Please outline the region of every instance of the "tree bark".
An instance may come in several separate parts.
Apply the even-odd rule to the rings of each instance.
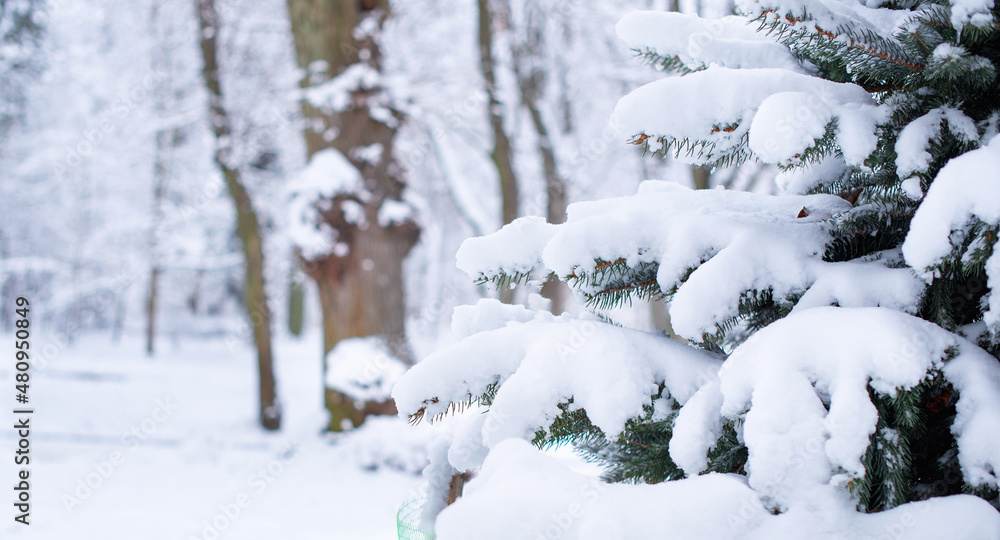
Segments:
[[[526,14],[523,31],[523,40],[516,42],[513,48],[514,69],[521,98],[521,103],[528,112],[537,137],[537,149],[542,161],[547,196],[546,207],[546,218],[549,223],[557,224],[565,222],[567,202],[566,184],[559,170],[553,142],[541,111],[541,103],[544,96],[546,81],[545,71],[541,68],[544,43],[543,28],[544,17],[536,4],[525,4]],[[541,295],[551,301],[551,313],[558,315],[564,311],[570,292],[566,284],[556,278],[550,276],[542,287]]]
[[[491,157],[499,177],[502,206],[501,215],[503,224],[507,224],[518,218],[519,188],[513,167],[512,146],[504,128],[503,106],[498,98],[495,73],[495,60],[493,54],[493,28],[494,18],[490,0],[478,0],[478,35],[481,71],[484,79],[487,96],[487,110],[494,141]],[[505,289],[500,291],[500,300],[505,303],[512,303],[514,295],[514,289]]]
[[[381,336],[395,356],[407,362],[412,361],[405,333],[405,300],[403,284],[403,262],[420,235],[419,227],[412,219],[380,224],[378,216],[383,203],[401,201],[405,185],[401,168],[394,159],[395,136],[402,114],[390,109],[391,119],[373,112],[376,107],[387,108],[384,103],[376,103],[383,95],[381,87],[352,90],[350,104],[339,110],[317,106],[303,99],[304,134],[308,156],[329,148],[337,149],[360,172],[365,184],[366,196],[342,194],[320,204],[322,219],[335,233],[338,242],[348,246],[347,254],[333,254],[301,261],[306,273],[316,282],[323,316],[324,352],[328,355],[340,340],[356,337]],[[298,64],[308,74],[300,83],[304,89],[310,87],[313,80],[335,78],[353,65],[362,64],[381,71],[381,54],[376,36],[389,14],[388,0],[287,0]],[[338,391],[324,388],[324,401],[330,414],[329,429],[335,431],[360,425],[368,414],[396,414],[393,402],[357,403]],[[363,209],[364,220],[348,220],[340,205],[348,199]],[[356,150],[381,144],[381,159],[363,160]]]
[[[146,300],[146,350],[147,356],[153,356],[155,349],[157,311],[159,296],[159,282],[162,271],[160,256],[160,228],[163,224],[164,217],[163,202],[166,192],[168,177],[166,158],[168,147],[175,139],[171,130],[158,130],[155,135],[155,147],[153,179],[154,184],[151,228],[149,240],[150,258],[150,264]]]
[[[242,182],[239,170],[230,160],[232,152],[231,120],[225,108],[220,78],[217,41],[220,23],[214,0],[195,0],[200,32],[200,45],[203,61],[202,77],[209,95],[209,118],[216,141],[214,160],[223,175],[227,189],[234,204],[237,219],[236,232],[240,239],[245,261],[244,292],[245,307],[252,330],[258,358],[260,408],[259,417],[262,426],[268,430],[278,430],[281,423],[281,408],[276,394],[271,337],[271,315],[267,302],[264,272],[265,262],[258,218],[248,191]]]
[[[288,278],[288,305],[287,324],[289,333],[293,336],[301,336],[304,325],[304,289],[303,284],[297,275],[297,270],[293,270]]]
[[[711,167],[704,165],[691,165],[692,177],[694,189],[708,189],[710,184],[711,172]]]
[[[518,218],[519,190],[512,163],[512,148],[504,127],[503,107],[497,95],[495,71],[495,62],[492,50],[494,17],[489,0],[478,0],[479,43],[480,63],[488,97],[488,115],[494,138],[494,147],[490,155],[499,174],[502,202],[502,218],[504,225]]]

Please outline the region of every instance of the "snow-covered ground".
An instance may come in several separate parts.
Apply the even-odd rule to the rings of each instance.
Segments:
[[[278,340],[276,366],[285,421],[279,433],[265,433],[256,424],[256,371],[253,353],[242,345],[234,349],[224,341],[161,342],[161,352],[153,359],[145,357],[138,339],[111,346],[106,336],[90,336],[52,355],[48,365],[32,377],[31,388],[31,526],[13,522],[14,449],[17,444],[13,428],[14,375],[12,354],[2,354],[11,361],[0,363],[0,400],[4,428],[0,430],[0,502],[4,508],[0,538],[144,540],[236,539],[244,540],[395,539],[395,514],[400,504],[415,495],[421,484],[422,444],[428,439],[399,419],[381,419],[357,433],[333,441],[322,434],[320,339],[317,334],[298,341]],[[11,336],[0,336],[0,351],[14,351]],[[31,345],[42,354],[44,335]],[[396,462],[397,467],[370,467],[384,461]]]

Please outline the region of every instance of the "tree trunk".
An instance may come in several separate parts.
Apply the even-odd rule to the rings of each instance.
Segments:
[[[522,104],[528,112],[537,137],[537,149],[542,161],[547,197],[546,212],[547,222],[555,224],[563,223],[566,219],[567,198],[566,193],[566,184],[559,171],[554,148],[554,142],[550,136],[540,108],[546,85],[546,74],[542,68],[543,62],[544,46],[543,25],[545,18],[536,4],[525,3],[526,17],[523,30],[524,36],[513,48],[514,69],[518,84]],[[551,275],[542,287],[541,295],[551,301],[551,313],[558,315],[564,311],[570,292],[566,284]]]
[[[161,271],[160,267],[154,263],[150,269],[146,300],[146,325],[145,334],[146,342],[145,347],[147,356],[153,357],[155,350],[156,320],[159,278]]]
[[[489,0],[478,0],[479,43],[480,65],[485,82],[488,99],[488,114],[494,138],[494,146],[491,156],[499,175],[502,200],[502,218],[504,225],[518,218],[519,191],[512,163],[512,148],[504,127],[503,107],[497,96],[495,72],[495,62],[492,51],[493,31],[493,13]]]
[[[495,62],[492,50],[493,40],[493,12],[489,0],[478,0],[478,34],[481,72],[484,78],[487,95],[487,111],[494,140],[494,146],[491,152],[491,157],[499,175],[502,206],[501,212],[503,224],[508,224],[518,217],[519,189],[512,162],[512,148],[504,127],[503,107],[497,95],[495,71]],[[514,295],[514,289],[505,289],[500,292],[500,300],[505,303],[512,303]]]
[[[250,197],[242,182],[240,172],[230,161],[232,152],[231,125],[224,103],[220,80],[217,43],[220,23],[214,0],[195,0],[200,32],[200,44],[204,65],[202,71],[203,80],[209,95],[209,118],[216,141],[214,160],[222,173],[237,214],[236,232],[240,239],[245,260],[244,294],[245,306],[251,327],[258,356],[260,405],[259,419],[264,429],[277,430],[281,426],[281,408],[276,394],[271,339],[271,316],[267,302],[264,272],[264,256],[258,218]]]
[[[293,336],[301,336],[304,325],[304,289],[303,284],[298,275],[298,271],[293,269],[289,276],[288,289],[288,305],[287,324],[289,333]]]
[[[336,149],[360,172],[365,184],[365,196],[340,194],[318,204],[324,221],[335,234],[337,242],[347,246],[347,251],[301,261],[306,272],[317,284],[323,316],[324,351],[327,356],[341,339],[380,335],[394,355],[407,362],[412,361],[405,335],[405,300],[403,284],[403,261],[419,237],[419,228],[412,218],[383,223],[378,219],[383,203],[400,204],[405,185],[401,169],[394,159],[396,128],[403,116],[385,105],[383,89],[377,85],[373,88],[356,88],[350,92],[350,103],[338,109],[302,101],[308,157],[328,148]],[[388,0],[287,0],[298,64],[307,74],[300,83],[305,90],[316,80],[328,80],[359,64],[381,72],[381,56],[377,41],[371,36],[378,33],[389,14]],[[338,391],[324,388],[324,401],[330,413],[329,430],[336,431],[359,425],[368,414],[396,414],[393,402],[358,403]],[[364,220],[347,219],[340,204],[349,200],[363,210]],[[356,150],[378,144],[382,150],[379,160],[365,159]]]
[[[156,323],[160,277],[162,272],[160,256],[160,231],[164,218],[163,201],[165,197],[168,178],[166,155],[168,147],[175,139],[171,130],[158,130],[155,135],[155,147],[153,179],[154,184],[150,239],[150,268],[148,280],[146,302],[146,350],[147,356],[153,356],[155,349]]]
[[[711,171],[711,167],[703,165],[691,165],[692,177],[694,189],[708,189],[710,184]]]

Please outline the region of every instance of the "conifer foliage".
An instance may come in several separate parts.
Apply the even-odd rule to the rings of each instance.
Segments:
[[[567,281],[594,312],[649,297],[667,297],[675,332],[689,343],[617,327],[594,315],[556,317],[486,302],[457,311],[453,323],[461,341],[436,353],[408,373],[394,391],[400,411],[416,419],[453,413],[457,404],[478,402],[485,412],[456,431],[447,459],[438,458],[432,468],[482,469],[472,494],[445,510],[436,521],[440,538],[456,538],[516,519],[525,539],[546,528],[529,504],[487,512],[485,501],[511,487],[496,472],[515,469],[525,449],[506,439],[526,439],[541,447],[570,441],[605,469],[608,482],[676,485],[668,491],[608,491],[599,503],[621,510],[622,500],[646,500],[650,508],[681,504],[685,485],[693,498],[704,487],[695,478],[723,472],[745,477],[758,513],[720,497],[718,504],[648,533],[631,529],[626,516],[608,529],[631,538],[842,538],[841,533],[899,538],[1000,538],[997,490],[1000,461],[1000,302],[1000,251],[1000,84],[1000,13],[989,1],[933,1],[741,0],[736,3],[742,15],[710,20],[680,13],[638,12],[619,22],[618,34],[639,56],[669,75],[622,98],[614,114],[636,145],[691,162],[722,166],[753,160],[777,165],[780,195],[688,190],[672,183],[647,181],[635,196],[574,204],[564,225],[524,217],[491,235],[466,241],[458,255],[459,266],[476,279],[505,287],[543,271]],[[561,538],[583,538],[587,517],[559,527]],[[715,530],[701,521],[725,519],[732,526]],[[950,515],[950,525],[930,525]]]

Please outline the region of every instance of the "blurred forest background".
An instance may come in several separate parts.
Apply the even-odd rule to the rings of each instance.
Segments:
[[[646,178],[672,179],[698,188],[771,189],[761,165],[715,171],[646,155],[619,130],[610,115],[620,96],[659,75],[616,38],[613,25],[625,13],[641,8],[721,15],[732,10],[730,3],[668,0],[340,0],[0,0],[0,306],[0,334],[13,333],[15,298],[30,298],[33,359],[32,404],[49,414],[33,433],[39,452],[35,537],[65,538],[72,530],[104,531],[108,538],[216,537],[229,528],[246,538],[329,537],[328,518],[339,523],[335,537],[384,538],[400,502],[416,492],[430,437],[398,420],[388,390],[404,369],[454,338],[448,328],[453,308],[496,293],[473,283],[454,264],[462,240],[494,231],[519,216],[536,215],[560,223],[570,202],[631,193]],[[533,288],[503,291],[500,300],[567,312],[581,309],[568,290],[537,279]],[[670,329],[663,304],[635,306],[614,316],[638,328]],[[241,486],[264,503],[239,524],[226,510]],[[335,451],[323,435],[363,425]],[[13,381],[13,370],[0,365],[0,381]]]
[[[394,358],[410,364],[446,340],[451,308],[487,294],[454,267],[454,253],[464,238],[489,232],[520,215],[540,215],[559,223],[570,201],[630,193],[641,179],[670,177],[702,187],[722,183],[744,189],[756,181],[757,171],[710,173],[642,155],[608,119],[618,97],[656,75],[614,37],[614,22],[633,9],[698,10],[708,15],[730,7],[647,0],[505,1],[413,0],[402,2],[237,1],[7,1],[3,3],[0,169],[0,299],[6,305],[22,294],[32,298],[37,322],[68,345],[81,335],[142,336],[149,357],[177,342],[207,338],[256,343],[261,364],[261,423],[273,429],[281,423],[273,391],[270,335],[299,335],[303,330],[324,328],[324,351],[346,338],[380,335]],[[328,395],[332,430],[359,413],[338,409],[338,395]],[[564,290],[543,290],[557,313],[573,303]],[[0,327],[11,331],[11,314],[3,310]],[[524,291],[504,301],[528,301]],[[354,191],[354,174],[366,184]]]

